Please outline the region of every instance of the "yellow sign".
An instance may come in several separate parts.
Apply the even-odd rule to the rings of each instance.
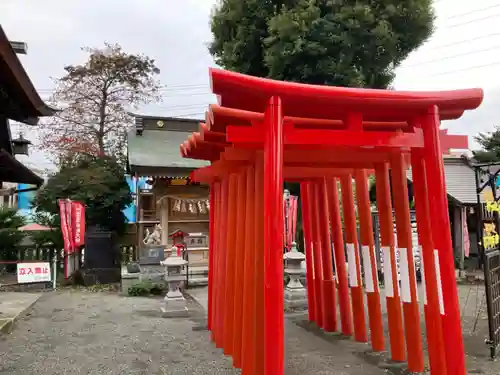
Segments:
[[[483,242],[484,248],[488,250],[496,247],[500,242],[500,237],[496,230],[494,223],[484,223],[483,236]],[[485,206],[486,212],[491,213],[496,212],[500,212],[500,206],[498,202],[496,202],[491,191],[483,191],[483,198],[485,202]]]
[[[494,223],[484,223],[484,229],[483,244],[485,249],[491,249],[497,246],[500,242],[500,237],[496,230],[495,225]]]
[[[485,208],[488,213],[499,212],[500,212],[500,206],[498,202],[496,202],[491,191],[487,191],[483,192],[483,198],[485,202]]]
[[[178,186],[187,185],[187,179],[172,179],[171,181],[170,179],[170,184],[173,186]]]
[[[500,205],[496,202],[489,201],[485,203],[486,205],[486,211],[490,213],[496,212],[500,212]]]

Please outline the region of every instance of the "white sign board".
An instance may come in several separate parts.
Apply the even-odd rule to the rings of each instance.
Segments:
[[[51,282],[51,271],[49,262],[37,262],[35,263],[17,263],[17,282],[20,283]]]

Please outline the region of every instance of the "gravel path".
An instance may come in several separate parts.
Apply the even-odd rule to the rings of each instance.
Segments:
[[[189,301],[194,316],[189,319],[164,319],[159,316],[160,300],[144,298],[128,298],[106,293],[94,293],[79,291],[63,291],[44,294],[29,314],[19,322],[13,333],[0,340],[0,374],[19,375],[100,374],[149,375],[172,374],[240,374],[237,370],[232,370],[231,361],[210,343],[208,331],[201,329],[203,311],[195,301]],[[354,350],[350,343],[343,340],[326,340],[316,333],[302,328],[287,320],[287,375],[332,374],[392,374],[377,366],[359,350]]]

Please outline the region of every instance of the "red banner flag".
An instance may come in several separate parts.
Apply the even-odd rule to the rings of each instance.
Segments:
[[[297,215],[297,211],[298,197],[290,195],[284,199],[284,222],[285,226],[284,231],[284,244],[287,251],[290,251],[292,247],[292,243],[295,241],[296,229]]]
[[[58,202],[60,213],[61,229],[63,237],[64,245],[64,249],[65,253],[70,253],[72,248],[72,239],[70,227],[70,207],[69,203],[67,199],[59,199]]]
[[[83,204],[79,202],[71,202],[71,222],[73,238],[74,247],[78,247],[83,245],[85,241],[84,239],[85,233],[85,208]]]

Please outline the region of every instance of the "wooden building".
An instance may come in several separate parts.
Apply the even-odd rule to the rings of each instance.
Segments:
[[[12,140],[9,120],[13,120],[30,125],[36,125],[41,116],[52,116],[56,111],[45,104],[36,91],[6,35],[0,25],[0,189],[3,182],[11,182],[28,184],[38,186],[43,185],[43,179],[21,163],[14,156],[17,148],[22,153],[24,152],[23,145],[17,143]]]
[[[180,154],[180,144],[184,142],[190,133],[198,129],[200,120],[181,119],[177,118],[144,116],[136,116],[135,127],[128,133],[128,165],[130,174],[135,177],[147,177],[147,182],[145,186],[139,186],[136,190],[137,220],[137,236],[139,248],[144,247],[144,243],[147,233],[152,233],[156,230],[161,232],[161,244],[168,248],[173,245],[169,233],[179,230],[189,234],[186,240],[189,256],[189,265],[208,265],[209,197],[209,187],[201,185],[188,180],[190,172],[207,164],[206,162],[183,158]]]

